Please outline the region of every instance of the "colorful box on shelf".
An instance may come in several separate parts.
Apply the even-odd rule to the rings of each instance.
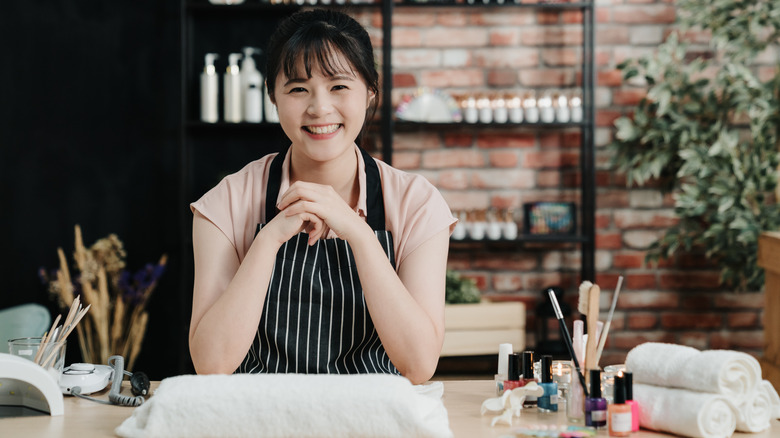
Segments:
[[[576,224],[576,213],[574,203],[564,202],[536,202],[524,204],[524,233],[535,235],[564,234],[575,234],[577,229]]]

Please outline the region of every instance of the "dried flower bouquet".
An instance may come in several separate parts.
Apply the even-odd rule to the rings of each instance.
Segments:
[[[62,308],[68,308],[76,296],[81,296],[81,301],[91,306],[91,310],[77,328],[77,332],[83,361],[95,364],[105,364],[111,355],[122,354],[131,371],[140,351],[148,321],[147,302],[165,268],[167,256],[163,255],[157,264],[148,264],[142,269],[132,274],[125,269],[125,252],[122,241],[114,234],[98,240],[89,249],[84,246],[80,225],[75,225],[74,267],[76,276],[72,276],[64,251],[58,247],[59,268],[49,274],[41,267],[40,276],[48,284],[49,292],[57,298]]]

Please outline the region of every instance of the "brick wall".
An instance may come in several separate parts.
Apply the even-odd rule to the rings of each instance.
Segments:
[[[612,291],[620,274],[626,278],[601,365],[621,363],[630,349],[643,341],[673,342],[697,347],[737,349],[758,354],[763,346],[763,293],[737,294],[718,287],[718,272],[701,257],[688,254],[652,267],[643,261],[647,248],[675,219],[672,199],[651,188],[627,189],[625,177],[610,170],[608,145],[613,135],[612,122],[643,98],[644,90],[624,84],[615,66],[626,58],[651,52],[674,27],[675,11],[674,1],[632,0],[598,0],[596,11],[597,128],[595,137],[597,150],[596,281],[604,291]],[[397,8],[393,25],[394,102],[422,86],[444,89],[452,93],[577,86],[580,76],[581,36],[580,11],[542,12],[523,9],[475,9]],[[442,191],[452,209],[519,208],[523,202],[538,200],[578,200],[579,131],[468,128],[443,131],[397,132],[394,145],[394,166],[424,175]],[[534,309],[545,286],[563,285],[575,310],[580,261],[577,245],[541,246],[526,245],[519,247],[453,247],[448,266],[475,279],[487,300],[522,300],[529,310],[527,327],[534,328]],[[360,16],[378,42],[381,38],[380,17],[376,13]],[[773,74],[776,58],[764,56],[760,68],[765,79]],[[688,39],[704,45],[707,36],[689,33]],[[602,294],[602,316],[608,308],[611,294]],[[529,331],[527,345],[534,345],[533,332]]]

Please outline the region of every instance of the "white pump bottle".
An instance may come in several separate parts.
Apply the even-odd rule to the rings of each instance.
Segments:
[[[218,78],[214,62],[219,56],[214,53],[207,53],[205,56],[205,64],[204,69],[200,76],[200,99],[201,113],[200,117],[203,122],[214,123],[218,121]]]
[[[229,63],[224,76],[224,105],[225,121],[237,123],[242,121],[242,103],[241,82],[238,61],[241,57],[241,53],[231,53],[229,56]]]
[[[244,57],[241,66],[240,76],[241,78],[241,86],[243,102],[243,119],[248,122],[257,123],[261,122],[262,118],[262,87],[263,81],[261,73],[257,70],[255,62],[252,55],[260,50],[252,47],[243,47]]]

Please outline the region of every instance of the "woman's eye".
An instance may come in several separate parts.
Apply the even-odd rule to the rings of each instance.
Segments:
[[[304,89],[306,88],[301,87],[297,87],[290,89],[289,93],[298,93],[307,91]]]
[[[334,91],[341,90],[345,90],[349,88],[345,85],[335,85],[333,88]]]

